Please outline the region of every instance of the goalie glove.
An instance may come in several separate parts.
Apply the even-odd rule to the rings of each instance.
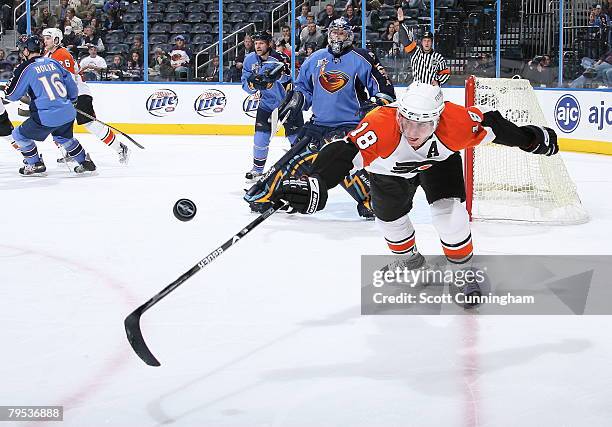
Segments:
[[[374,96],[369,98],[360,108],[361,113],[364,115],[368,113],[375,108],[381,106],[388,105],[396,100],[393,97],[385,93],[379,92],[374,95]]]
[[[247,80],[250,87],[254,90],[266,90],[272,88],[273,82],[268,81],[268,79],[263,75],[253,73],[249,76]]]
[[[541,155],[550,156],[557,154],[559,150],[556,133],[553,129],[546,127],[527,125],[520,128],[532,134],[532,142],[530,146],[524,147],[519,147],[524,151]]]
[[[293,210],[303,214],[312,214],[319,210],[323,209],[327,200],[327,190],[324,183],[316,177],[304,176],[300,178],[293,177],[285,179],[281,182],[273,197],[275,201],[286,201]]]
[[[287,92],[285,99],[281,103],[278,108],[278,114],[279,120],[284,120],[291,122],[293,118],[297,118],[299,113],[300,115],[302,111],[305,101],[304,95],[298,91],[290,90],[292,91]]]

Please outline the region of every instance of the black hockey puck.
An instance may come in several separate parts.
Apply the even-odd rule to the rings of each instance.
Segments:
[[[183,221],[189,221],[195,217],[197,210],[195,203],[188,199],[180,199],[174,204],[173,211],[174,215],[178,220]]]

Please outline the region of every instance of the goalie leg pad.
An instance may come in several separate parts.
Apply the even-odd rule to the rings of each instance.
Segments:
[[[467,263],[472,258],[473,252],[469,216],[465,208],[457,198],[444,198],[436,201],[430,204],[432,222],[439,235],[444,253],[450,263],[459,264]]]
[[[390,250],[395,254],[407,254],[416,252],[415,230],[407,213],[394,221],[384,221],[378,218],[375,219],[375,223],[381,231]]]

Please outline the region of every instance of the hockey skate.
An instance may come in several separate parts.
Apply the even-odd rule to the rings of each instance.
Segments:
[[[248,171],[245,175],[245,179],[249,182],[256,182],[263,174],[264,173],[252,170],[250,171]]]
[[[74,168],[74,172],[78,174],[82,174],[88,172],[95,172],[96,170],[96,166],[92,160],[91,161],[90,157],[88,153],[85,157],[85,160]]]
[[[65,154],[64,152],[63,157],[58,158],[57,161],[58,164],[66,164],[71,162],[75,162],[75,160],[70,156],[66,153]]]
[[[395,259],[390,263],[380,269],[380,271],[384,272],[389,271],[393,271],[397,269],[404,270],[404,269],[411,270],[423,269],[427,268],[427,264],[426,260],[423,255],[418,252],[414,252],[414,253]]]
[[[42,176],[46,175],[46,167],[42,159],[42,156],[40,156],[40,160],[33,164],[28,164],[24,162],[24,166],[19,169],[19,173],[23,176]]]
[[[118,152],[120,164],[125,165],[127,165],[129,161],[130,153],[129,149],[127,145],[120,142],[119,141],[120,149]]]
[[[374,220],[375,216],[372,210],[365,206],[364,202],[359,202],[357,205],[357,211],[360,217],[361,217],[367,220]]]

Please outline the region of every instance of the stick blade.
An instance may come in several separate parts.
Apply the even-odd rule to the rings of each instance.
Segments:
[[[126,317],[124,324],[128,341],[137,355],[149,366],[161,366],[160,362],[155,357],[149,349],[143,338],[140,326],[140,321],[141,313],[137,310]]]

